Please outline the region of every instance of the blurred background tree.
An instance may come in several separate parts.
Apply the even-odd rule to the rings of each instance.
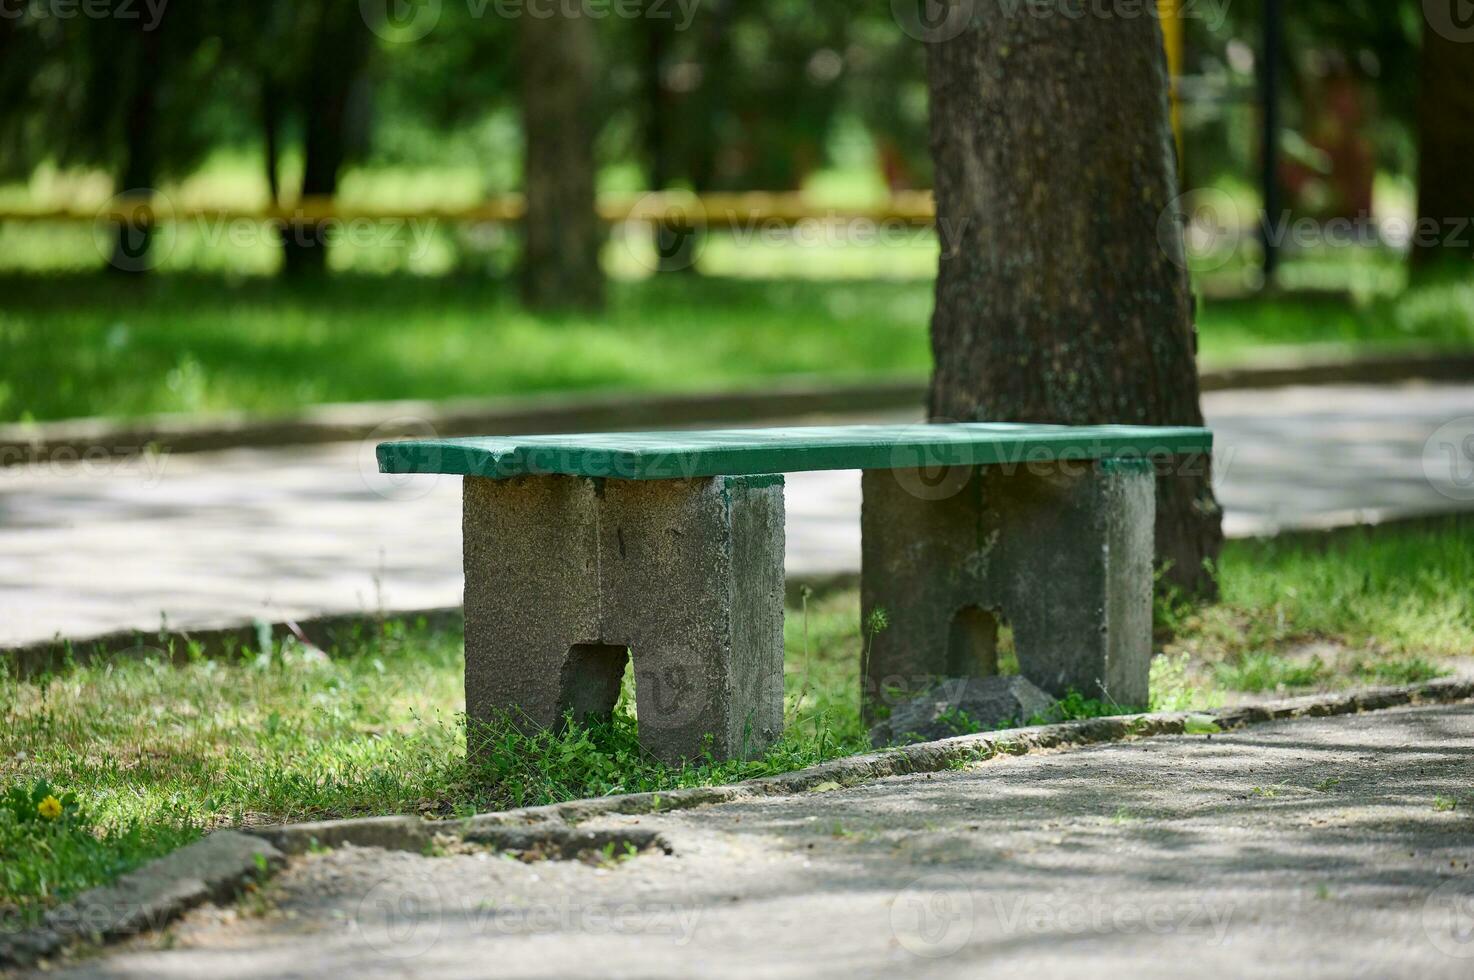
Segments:
[[[117,307],[97,269],[165,272],[153,279],[254,288],[260,306],[305,304],[309,313],[282,312],[304,348],[331,330],[348,294],[419,296],[418,277],[443,276],[435,304],[502,302],[625,324],[671,319],[702,324],[745,317],[741,340],[709,338],[715,359],[762,333],[757,311],[791,301],[816,338],[762,360],[769,370],[840,370],[833,330],[876,370],[914,371],[929,356],[923,339],[940,243],[925,229],[879,248],[797,244],[806,230],[843,226],[832,210],[885,209],[933,186],[925,49],[899,3],[857,5],[836,0],[588,0],[609,15],[590,19],[571,64],[590,66],[574,96],[539,110],[554,57],[569,59],[567,32],[555,32],[547,57],[532,57],[518,5],[479,0],[377,5],[356,0],[196,0],[191,4],[127,5],[136,16],[59,17],[51,4],[8,5],[0,27],[0,199],[0,272],[10,297],[37,296],[34,324],[66,320],[90,296],[103,319]],[[1346,218],[1359,236],[1354,248],[1290,245],[1277,285],[1259,276],[1262,26],[1275,0],[1179,2],[1185,44],[1177,86],[1181,186],[1195,199],[1232,201],[1234,220],[1188,235],[1197,306],[1221,325],[1200,335],[1210,351],[1272,343],[1473,343],[1474,293],[1451,285],[1431,295],[1409,277],[1410,255],[1439,282],[1442,256],[1467,280],[1469,234],[1452,234],[1474,207],[1463,171],[1471,154],[1474,48],[1456,0],[1282,0],[1281,158],[1274,175],[1286,220]],[[813,219],[767,236],[594,219],[595,201],[615,212],[651,190],[702,194],[794,194]],[[134,318],[156,315],[161,372],[186,379],[214,363],[193,332],[193,295],[130,307]],[[531,389],[608,383],[653,361],[583,341],[588,363],[554,369],[551,359],[517,368],[504,383]],[[389,395],[461,390],[480,376],[452,345],[380,368]],[[104,395],[107,380],[92,375],[53,397],[17,375],[0,379],[0,405],[52,415]],[[191,220],[92,222],[114,194],[149,191]],[[388,221],[355,242],[340,218],[368,211],[424,219],[413,251]],[[265,328],[253,313],[230,340],[213,337],[220,364],[254,364]],[[1443,223],[1434,248],[1414,249],[1398,224],[1419,216]],[[116,324],[91,322],[73,342],[105,348]],[[298,402],[329,389],[317,374],[286,386]],[[221,209],[251,232],[235,242],[211,216]],[[852,336],[862,316],[876,328],[873,351]],[[203,405],[226,393],[181,383]],[[194,401],[139,392],[139,406]],[[273,287],[276,277],[316,283],[306,290]],[[70,223],[35,219],[55,210],[81,215]],[[259,361],[281,373],[284,354]],[[16,365],[30,355],[0,347]]]
[[[133,18],[57,18],[30,6],[0,20],[1,74],[16,97],[0,110],[0,172],[15,180],[43,165],[104,170],[118,192],[180,179],[220,152],[259,155],[266,199],[281,204],[334,196],[346,171],[357,165],[416,165],[474,152],[486,159],[482,194],[522,188],[519,85],[535,69],[517,66],[518,24],[487,2],[425,5],[438,19],[428,32],[371,29],[357,0],[265,0],[248,6],[201,0]],[[845,172],[851,190],[873,194],[931,186],[922,45],[899,29],[889,7],[779,0],[712,0],[685,7],[667,0],[644,0],[644,16],[592,19],[589,44],[598,72],[585,97],[602,189],[684,189],[699,192],[812,190],[826,174]],[[1466,151],[1471,45],[1436,31],[1420,0],[1348,0],[1285,5],[1284,186],[1297,214],[1365,214],[1379,173],[1415,182],[1431,216],[1451,217],[1469,209],[1451,167]],[[1265,0],[1187,7],[1183,170],[1187,187],[1253,182],[1258,145],[1254,83]],[[324,268],[323,226],[309,215],[282,227],[283,271],[296,276]],[[690,267],[678,254],[669,268]]]

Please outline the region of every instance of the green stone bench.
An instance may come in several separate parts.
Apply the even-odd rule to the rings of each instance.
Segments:
[[[556,726],[566,714],[608,713],[615,704],[627,657],[633,655],[641,743],[657,757],[672,762],[709,752],[717,758],[758,755],[781,734],[783,712],[784,472],[862,469],[862,615],[883,609],[889,625],[872,636],[864,683],[867,707],[878,693],[922,690],[937,677],[996,673],[996,632],[1000,619],[1012,625],[1021,672],[1048,691],[1111,698],[1122,704],[1145,704],[1150,653],[1155,459],[1209,452],[1212,435],[1204,429],[973,423],[471,438],[388,442],[377,447],[381,472],[463,475],[467,715],[472,724],[507,716],[526,726]]]

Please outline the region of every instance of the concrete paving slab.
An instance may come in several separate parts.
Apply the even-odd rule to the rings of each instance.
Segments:
[[[711,977],[1205,976],[1465,978],[1474,970],[1474,827],[1468,761],[1474,754],[1474,706],[1464,703],[1260,725],[1228,734],[1161,737],[1052,753],[997,757],[962,770],[900,777],[664,814],[602,817],[580,828],[655,833],[672,849],[609,862],[522,861],[466,846],[440,857],[353,847],[297,858],[248,910],[199,910],[174,928],[60,973],[72,977],[570,976]]]
[[[0,647],[128,629],[211,628],[259,619],[278,621],[325,614],[425,609],[459,604],[461,594],[459,477],[379,476],[371,442],[263,450],[246,449],[123,461],[5,467],[0,477]],[[1218,446],[1217,481],[1230,535],[1474,507],[1474,460],[1456,454],[1474,435],[1474,386],[1470,385],[1408,385],[1396,387],[1336,386],[1208,393],[1203,403]],[[859,569],[859,476],[852,471],[794,474],[787,481],[787,566],[790,574],[828,574]]]

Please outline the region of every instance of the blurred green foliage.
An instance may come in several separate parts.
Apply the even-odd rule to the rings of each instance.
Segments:
[[[392,16],[434,16],[428,31],[375,20],[357,0],[194,0],[187,4],[101,4],[136,16],[57,16],[49,4],[23,4],[0,21],[0,78],[9,97],[0,108],[0,178],[23,179],[41,164],[96,166],[120,177],[129,159],[144,152],[159,180],[188,173],[210,153],[233,149],[261,153],[269,127],[276,127],[282,161],[300,153],[305,130],[328,118],[345,128],[342,162],[364,160],[386,166],[467,164],[482,171],[484,192],[516,186],[520,152],[515,112],[518,73],[515,4],[482,0],[421,4],[385,3]],[[793,189],[819,169],[861,159],[892,187],[929,186],[923,44],[906,35],[887,4],[854,4],[837,0],[633,0],[601,4],[600,151],[608,165],[633,167],[637,186],[659,183],[704,190]],[[1285,5],[1291,114],[1329,58],[1348,64],[1374,100],[1380,167],[1402,173],[1410,166],[1421,10],[1418,0],[1324,0]],[[1261,0],[1196,4],[1187,7],[1187,73],[1196,80],[1187,112],[1189,183],[1209,184],[1220,171],[1244,173],[1253,148],[1252,100]],[[347,100],[344,112],[327,112],[331,100]],[[346,74],[340,92],[323,80]]]

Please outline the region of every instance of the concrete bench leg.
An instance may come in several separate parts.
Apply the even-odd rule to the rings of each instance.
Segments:
[[[938,483],[927,481],[919,470],[869,471],[863,477],[862,611],[867,624],[873,610],[883,609],[889,626],[873,635],[864,682],[868,716],[874,716],[875,698],[926,689],[936,677],[996,674],[996,628],[1003,620],[1012,626],[1021,674],[1058,697],[1071,690],[1127,706],[1147,705],[1151,640],[1154,477],[1150,462],[1117,460],[981,467]]]
[[[628,481],[549,476],[496,480],[468,477],[464,481],[464,544],[467,714],[474,748],[475,727],[507,718],[524,729],[558,726],[569,710],[577,717],[614,709],[628,652],[633,656],[640,743],[657,758],[672,763],[710,753],[718,759],[758,756],[782,731],[784,510],[782,476],[719,477],[680,481]]]

